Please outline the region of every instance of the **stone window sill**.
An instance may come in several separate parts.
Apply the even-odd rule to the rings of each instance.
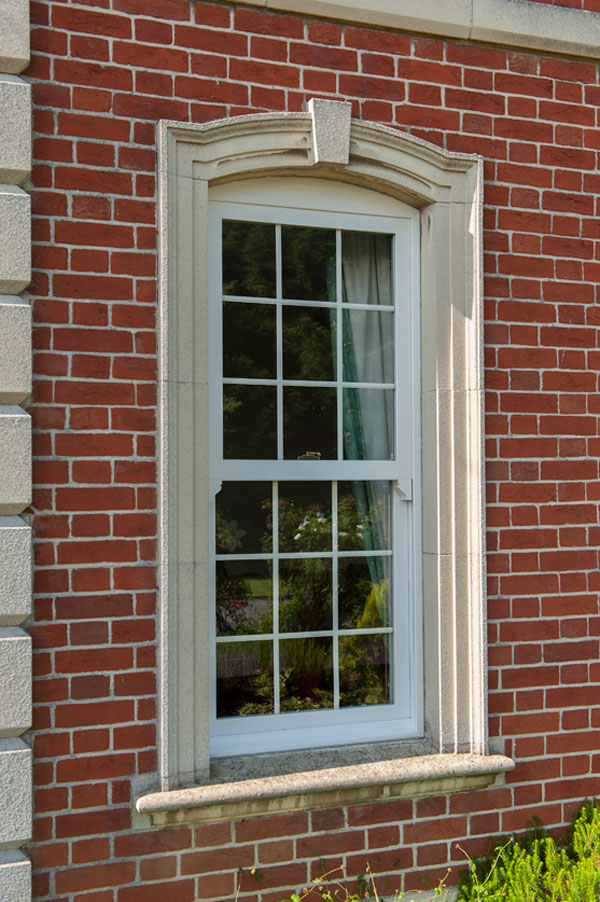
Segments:
[[[137,799],[136,808],[139,813],[150,817],[152,824],[161,826],[223,821],[237,818],[353,804],[486,788],[502,781],[504,774],[514,768],[514,761],[501,755],[461,754],[434,754],[405,757],[379,758],[385,749],[379,751],[378,760],[373,760],[373,746],[367,761],[367,747],[354,747],[355,751],[343,756],[356,761],[332,763],[332,755],[301,752],[285,755],[256,755],[248,760],[237,758],[214,761],[211,780],[207,784],[147,794]],[[298,767],[292,772],[291,765],[295,762]]]

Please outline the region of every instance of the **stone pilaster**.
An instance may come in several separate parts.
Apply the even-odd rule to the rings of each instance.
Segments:
[[[31,902],[31,864],[18,847],[27,843],[31,837],[32,807],[31,749],[21,737],[31,726],[31,639],[21,626],[31,612],[31,528],[20,515],[31,503],[31,426],[29,416],[23,408],[31,392],[31,313],[27,297],[21,295],[31,279],[30,200],[24,186],[31,173],[31,86],[18,75],[29,63],[29,7],[28,0],[0,0],[0,219],[0,435],[0,797],[4,801],[0,835],[0,899],[4,902]]]

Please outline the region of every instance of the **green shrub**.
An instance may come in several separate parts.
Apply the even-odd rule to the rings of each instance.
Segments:
[[[491,852],[483,858],[469,861],[469,870],[461,877],[457,902],[553,902],[598,902],[600,898],[600,807],[597,800],[586,800],[574,817],[568,835],[564,841],[558,843],[538,825],[523,838],[505,838],[495,843]]]
[[[479,859],[469,859],[469,869],[461,874],[456,902],[600,902],[600,803],[594,799],[585,801],[573,817],[567,836],[557,842],[542,829],[539,819],[523,837],[506,837],[490,842],[490,853]],[[390,902],[400,902],[407,894],[397,890],[393,894],[388,891],[386,878],[376,878],[367,862],[365,873],[357,878],[358,892],[351,892],[342,881],[344,868],[336,868],[314,880],[311,884],[279,902],[361,902],[366,899],[383,902],[382,896]],[[432,902],[446,898],[445,883],[443,879],[434,890],[423,891],[423,902]],[[258,883],[265,883],[259,871],[251,869]]]
[[[400,902],[407,894],[398,890],[393,891],[393,896],[385,891],[385,885],[381,891],[377,887],[378,880],[367,863],[365,874],[356,877],[358,892],[352,892],[343,884],[331,877],[344,868],[336,868],[313,880],[311,885],[292,895],[288,898],[279,900],[281,902],[318,902],[363,902],[366,898],[376,902],[385,902],[379,892],[383,892],[385,899],[391,902]],[[428,892],[421,902],[433,902],[443,896],[444,885],[442,881],[432,892]]]

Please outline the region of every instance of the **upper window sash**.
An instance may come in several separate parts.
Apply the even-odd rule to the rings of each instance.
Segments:
[[[210,371],[212,375],[211,404],[211,453],[213,478],[218,480],[239,478],[241,471],[247,479],[343,479],[386,478],[399,481],[405,494],[412,480],[414,467],[413,426],[419,414],[415,409],[414,318],[419,313],[413,302],[418,242],[418,221],[414,210],[402,217],[360,214],[220,202],[210,202],[209,257],[213,264],[210,280],[210,289],[214,302],[211,306],[210,340]],[[351,389],[353,383],[340,381],[340,372],[331,382],[320,382],[313,385],[337,386],[338,458],[310,461],[285,459],[282,452],[281,425],[282,395],[286,387],[303,384],[297,380],[285,380],[279,363],[277,378],[265,380],[223,378],[223,350],[222,341],[223,315],[221,273],[223,219],[333,229],[337,236],[336,299],[320,302],[283,297],[280,260],[280,248],[278,240],[277,289],[273,298],[259,298],[258,303],[271,303],[275,307],[307,306],[352,311],[360,306],[343,300],[340,241],[342,232],[360,232],[379,233],[393,236],[392,243],[394,318],[394,377],[389,386],[371,390],[393,390],[394,425],[392,441],[394,454],[388,459],[343,460],[339,458],[341,426],[342,384]],[[279,433],[277,457],[257,458],[225,458],[223,446],[223,405],[224,387],[235,383],[272,385],[277,388],[278,429]],[[337,337],[340,356],[342,334]],[[376,306],[374,310],[387,310],[391,308]],[[245,302],[254,303],[254,298],[248,297]]]

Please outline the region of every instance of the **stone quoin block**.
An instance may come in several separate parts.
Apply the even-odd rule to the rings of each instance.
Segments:
[[[31,767],[32,755],[31,750],[21,739],[0,739],[0,797],[2,801],[3,811],[0,820],[0,844],[21,845],[28,841],[31,835],[32,807],[32,780]]]
[[[31,503],[31,418],[22,408],[15,406],[0,407],[0,459],[2,463],[2,477],[0,481],[0,515],[18,514]]]
[[[18,625],[30,615],[31,609],[32,577],[32,530],[20,517],[0,517],[0,626]]]
[[[31,167],[31,86],[15,75],[1,75],[0,80],[0,120],[3,124],[3,135],[0,144],[0,182],[19,184],[30,175]]]
[[[2,701],[0,708],[0,736],[17,736],[24,732],[31,724],[31,637],[17,627],[10,627],[5,629],[0,629],[0,697]]]
[[[0,297],[0,404],[19,404],[31,394],[31,309],[28,302],[18,297],[8,296]]]
[[[30,197],[26,192],[13,185],[0,184],[0,232],[2,239],[0,246],[0,292],[10,294],[19,293],[29,284],[31,277],[31,246]]]
[[[0,898],[5,902],[31,902],[31,863],[24,854],[17,850],[0,851]]]
[[[14,73],[22,72],[29,64],[29,0],[0,0],[0,71]]]

